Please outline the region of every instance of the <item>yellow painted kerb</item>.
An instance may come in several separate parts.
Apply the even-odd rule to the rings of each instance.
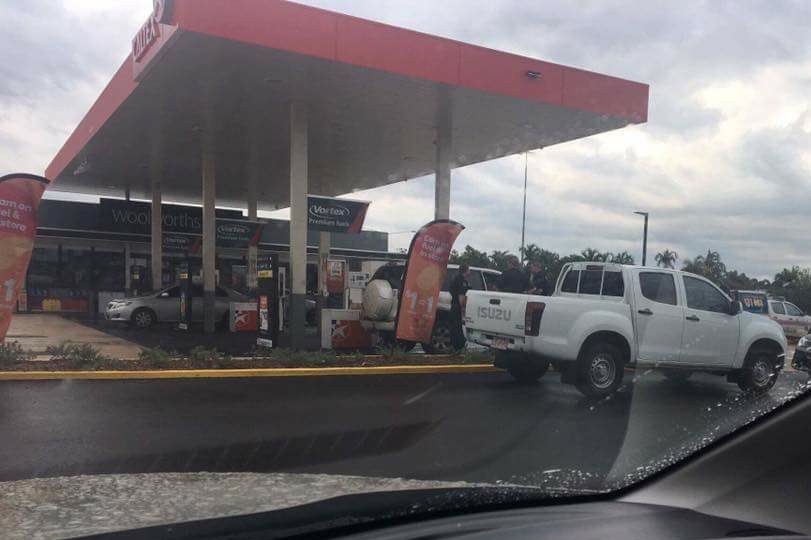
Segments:
[[[0,381],[83,379],[123,380],[128,379],[184,379],[207,378],[239,378],[337,376],[420,374],[466,373],[483,373],[501,371],[488,364],[472,364],[470,365],[437,365],[397,366],[314,368],[272,368],[238,369],[186,370],[103,371],[15,371],[0,372]]]

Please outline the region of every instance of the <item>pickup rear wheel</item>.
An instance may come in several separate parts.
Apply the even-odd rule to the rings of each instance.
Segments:
[[[497,355],[496,362],[497,366],[503,366],[517,382],[524,384],[534,383],[544,376],[548,370],[550,365],[549,361],[544,359],[531,357],[532,356],[519,352],[497,351]]]
[[[738,386],[745,392],[757,395],[768,392],[775,384],[779,373],[777,356],[774,349],[763,347],[758,347],[750,351],[738,378]]]
[[[608,342],[596,342],[588,347],[581,356],[578,362],[576,387],[586,396],[592,398],[601,398],[609,395],[615,391],[621,384],[624,372],[624,357],[622,351],[616,346]]]

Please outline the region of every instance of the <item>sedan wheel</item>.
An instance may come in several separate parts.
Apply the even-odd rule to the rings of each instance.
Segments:
[[[132,316],[132,321],[135,327],[141,329],[145,329],[151,327],[155,322],[155,317],[152,311],[145,308],[143,308],[136,311]]]

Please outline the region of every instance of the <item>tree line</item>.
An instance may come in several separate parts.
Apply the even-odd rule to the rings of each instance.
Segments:
[[[785,268],[776,274],[772,280],[749,277],[743,272],[727,268],[719,252],[710,249],[706,253],[682,260],[681,270],[704,276],[717,284],[726,291],[737,290],[762,290],[776,297],[784,297],[807,312],[811,312],[811,269],[797,266]],[[520,251],[527,266],[532,263],[538,263],[550,283],[555,283],[562,267],[565,263],[583,261],[610,262],[622,264],[635,264],[635,258],[627,251],[605,252],[592,248],[587,248],[578,253],[561,256],[559,253],[541,248],[535,244],[530,244]],[[496,269],[502,271],[506,270],[508,259],[514,255],[508,251],[496,250],[489,253],[478,250],[467,244],[463,251],[453,250],[450,259],[450,263]],[[679,254],[669,248],[655,254],[654,259],[657,266],[665,268],[676,268],[679,264]]]

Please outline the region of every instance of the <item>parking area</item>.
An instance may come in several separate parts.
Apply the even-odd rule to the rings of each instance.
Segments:
[[[33,351],[39,359],[48,359],[47,348],[69,342],[92,345],[104,356],[120,360],[136,360],[143,348],[160,348],[170,353],[187,354],[196,347],[212,349],[231,356],[248,356],[255,350],[256,334],[251,332],[233,333],[221,329],[211,334],[204,333],[201,325],[193,325],[189,331],[181,331],[168,324],[160,324],[145,330],[136,329],[124,324],[98,321],[75,319],[56,314],[18,314],[13,318],[7,340],[18,342],[24,349]],[[307,337],[317,343],[317,336],[314,328],[308,328]]]
[[[57,346],[66,342],[72,342],[88,344],[96,348],[104,355],[123,360],[131,360],[137,358],[141,348],[137,343],[115,334],[103,331],[88,324],[56,314],[17,314],[12,319],[7,337],[7,341],[16,341],[25,349],[35,352],[37,358],[46,359],[50,357],[46,352],[49,346]]]

